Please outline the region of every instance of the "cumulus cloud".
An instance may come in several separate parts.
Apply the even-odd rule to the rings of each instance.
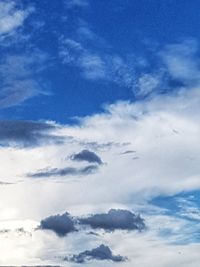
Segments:
[[[43,143],[44,142],[56,142],[58,143],[63,141],[62,137],[57,136],[53,134],[51,134],[52,131],[57,129],[58,126],[52,123],[45,122],[23,121],[10,120],[10,121],[9,121],[4,120],[0,121],[0,144],[3,146],[12,146],[33,147]]]
[[[90,163],[93,163],[102,164],[102,161],[100,157],[95,153],[91,151],[87,150],[82,150],[81,152],[74,154],[71,156],[71,159],[75,161],[86,161]]]
[[[89,225],[93,228],[98,228],[107,230],[112,231],[119,229],[122,230],[143,230],[145,227],[144,219],[143,219],[138,215],[136,215],[131,212],[127,210],[118,210],[112,209],[107,212],[109,213],[95,214],[85,218],[80,218],[79,220],[81,224]]]
[[[109,247],[102,244],[100,246],[91,250],[87,250],[79,254],[64,258],[65,261],[69,261],[77,263],[85,263],[86,261],[97,260],[101,260],[99,261],[106,260],[107,260],[115,262],[122,262],[126,260],[126,258],[121,256],[122,255],[114,255]]]
[[[41,221],[39,228],[45,230],[50,230],[54,232],[59,236],[64,236],[69,233],[76,231],[73,218],[71,217],[69,213],[65,212],[67,213],[60,215],[51,216]]]

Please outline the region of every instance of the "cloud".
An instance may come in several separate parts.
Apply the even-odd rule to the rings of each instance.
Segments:
[[[21,104],[25,101],[33,97],[40,95],[49,95],[45,90],[41,90],[41,85],[37,82],[37,78],[42,70],[42,66],[46,60],[46,56],[41,52],[37,51],[32,53],[31,55],[25,54],[19,54],[7,55],[3,57],[0,61],[0,75],[2,79],[1,81],[0,98],[0,109],[7,108]]]
[[[87,175],[95,173],[98,169],[99,168],[95,165],[88,165],[88,166],[81,168],[68,167],[60,169],[59,168],[49,169],[44,169],[39,171],[35,173],[29,174],[26,176],[33,178],[42,178],[56,176],[74,176]]]
[[[90,163],[93,163],[102,164],[102,161],[100,157],[95,153],[91,151],[87,150],[82,150],[81,152],[74,154],[71,156],[71,159],[75,161],[86,161]]]
[[[156,77],[155,75],[148,74],[144,74],[140,76],[138,80],[138,85],[137,85],[139,89],[138,94],[141,96],[145,96],[151,93],[157,89],[160,85],[160,77]]]
[[[127,210],[118,210],[112,209],[107,212],[109,213],[95,214],[85,218],[80,218],[79,220],[81,224],[89,225],[93,228],[101,228],[106,230],[113,231],[118,229],[123,230],[143,230],[145,227],[144,220],[139,216],[137,216],[131,212]]]
[[[39,228],[39,229],[46,230],[50,230],[54,232],[59,236],[64,236],[69,233],[76,231],[73,218],[66,212],[65,214],[59,215],[51,216],[41,221]]]
[[[59,137],[53,134],[51,134],[52,131],[57,129],[59,127],[55,124],[46,122],[23,121],[12,120],[8,121],[9,120],[2,120],[4,121],[0,121],[0,145],[5,146],[12,146],[33,147],[39,145],[41,145],[44,141],[45,143],[50,142],[56,142],[58,143],[63,141],[62,137]]]
[[[87,0],[65,0],[66,6],[66,7],[70,9],[73,8],[85,8],[89,6],[89,1]]]
[[[175,80],[181,82],[186,85],[189,86],[193,86],[198,83],[199,85],[200,78],[199,80],[200,66],[197,54],[198,52],[198,43],[194,40],[185,40],[184,42],[180,43],[167,45],[159,54],[160,54],[161,58],[166,66],[169,74]]]
[[[25,20],[29,15],[32,11],[32,9],[31,8],[23,9],[19,8],[19,7],[15,1],[0,1],[0,36],[2,36],[8,34],[13,34],[16,30],[22,26]]]
[[[94,34],[89,28],[89,27],[84,25],[84,27],[79,27],[78,35],[81,37],[76,39],[62,38],[61,42],[59,55],[63,63],[68,65],[77,67],[80,71],[83,77],[88,80],[95,81],[103,81],[113,83],[121,87],[125,87],[132,90],[136,87],[135,66],[136,62],[132,62],[131,60],[127,59],[115,54],[110,54],[102,51],[102,47],[105,47],[104,41],[99,37]],[[101,48],[95,45],[93,45],[99,43]],[[90,50],[88,47],[88,41],[90,44]]]
[[[98,247],[91,250],[87,250],[77,255],[74,255],[70,257],[65,257],[64,259],[65,261],[69,261],[77,263],[85,263],[86,261],[97,260],[101,260],[99,261],[106,260],[107,260],[115,262],[122,262],[126,260],[126,258],[119,255],[114,255],[109,247],[102,244]]]

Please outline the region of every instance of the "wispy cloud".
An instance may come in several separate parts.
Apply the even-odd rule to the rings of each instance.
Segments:
[[[84,8],[89,6],[89,0],[64,0],[67,7],[68,8]]]
[[[60,52],[60,56],[64,64],[73,65],[79,68],[84,78],[95,81],[96,80],[100,80],[114,83],[119,86],[128,88],[133,90],[135,85],[135,75],[134,64],[127,61],[121,57],[117,55],[112,55],[104,53],[94,50],[90,50],[84,47],[80,42],[71,39],[63,40]]]
[[[0,98],[0,109],[5,108],[11,107],[17,105],[19,105],[28,99],[40,95],[48,95],[47,91],[40,86],[37,79],[39,73],[42,69],[42,67],[47,57],[42,53],[37,51],[31,55],[25,54],[21,54],[7,55],[0,60],[0,75],[2,79],[1,83]]]
[[[0,1],[0,35],[1,37],[6,35],[9,34],[14,34],[16,30],[18,30],[23,24],[25,20],[33,10],[32,8],[23,9],[18,5],[16,1]]]
[[[63,168],[59,169],[60,168],[48,169],[49,168],[41,170],[35,173],[31,173],[27,175],[28,177],[35,178],[55,177],[60,176],[74,176],[87,175],[95,173],[98,169],[98,166],[94,165],[88,165],[88,166],[80,168],[70,167]]]

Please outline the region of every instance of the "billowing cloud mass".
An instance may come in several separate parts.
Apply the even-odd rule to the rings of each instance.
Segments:
[[[72,160],[79,161],[86,161],[90,163],[93,163],[102,164],[102,161],[100,157],[95,153],[91,151],[87,150],[82,150],[82,151],[76,154],[73,154],[71,157]]]
[[[59,266],[110,267],[114,266],[129,267],[198,267],[200,262],[200,99],[200,86],[199,19],[200,1],[160,1],[54,0],[0,0],[0,157],[1,161],[0,174],[0,266]],[[190,39],[190,35],[194,37],[196,32],[197,39]]]
[[[122,230],[143,230],[145,227],[144,220],[138,215],[136,215],[131,212],[127,210],[118,210],[112,209],[107,212],[109,213],[95,214],[88,217],[79,219],[80,223],[83,224],[91,226],[93,228],[98,228],[107,230],[112,231],[119,229]]]
[[[64,213],[66,214],[51,216],[41,221],[40,225],[40,229],[46,230],[50,230],[54,232],[58,235],[60,236],[64,236],[69,233],[76,231],[73,219],[69,214],[70,213]]]
[[[107,260],[115,262],[122,262],[126,260],[126,258],[119,255],[114,255],[109,247],[102,244],[98,247],[91,250],[87,250],[77,255],[74,255],[69,257],[65,257],[64,259],[65,261],[69,261],[77,263],[84,263],[87,261],[95,260],[99,260],[102,261]]]

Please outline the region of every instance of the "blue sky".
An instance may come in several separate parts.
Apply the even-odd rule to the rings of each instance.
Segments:
[[[200,38],[199,1],[173,0],[106,0],[0,0],[0,156],[2,164],[0,171],[0,250],[3,254],[0,258],[0,265],[17,265],[102,266],[106,267],[118,265],[122,266],[159,267],[174,266],[199,267],[200,225],[200,147],[199,143],[200,127]]]
[[[15,103],[9,103],[6,108],[2,108],[2,116],[7,118],[32,119],[46,119],[64,123],[68,122],[70,117],[83,116],[101,111],[103,103],[112,103],[118,100],[135,100],[137,88],[137,79],[143,72],[150,73],[163,65],[156,52],[163,49],[167,44],[180,42],[193,38],[198,39],[199,34],[198,15],[198,2],[178,1],[145,1],[97,1],[93,3],[86,2],[71,4],[66,1],[21,1],[17,1],[19,9],[24,12],[21,24],[14,25],[6,32],[2,31],[1,60],[2,68],[6,60],[24,60],[24,67],[29,69],[29,73],[24,74],[28,80],[29,76],[36,84],[31,86],[33,91],[37,89],[40,93],[30,93]],[[118,65],[114,70],[112,64],[118,59]],[[72,45],[79,45],[79,49],[74,47]],[[27,58],[32,61],[26,63]],[[19,77],[10,77],[14,79]],[[94,71],[100,72],[95,74]],[[67,53],[71,53],[70,57]]]

